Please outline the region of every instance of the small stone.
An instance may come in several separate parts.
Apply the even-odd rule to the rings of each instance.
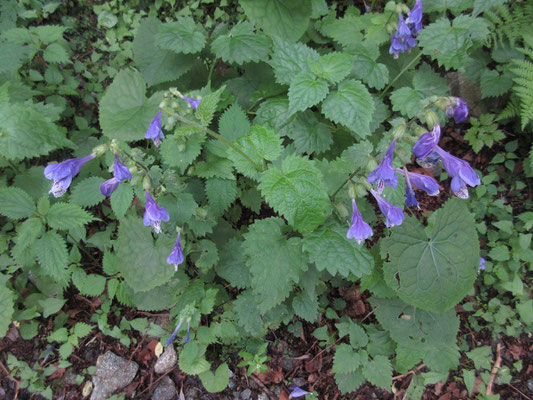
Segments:
[[[307,384],[307,380],[303,378],[294,378],[292,382],[292,386],[293,385],[301,387],[305,386]]]
[[[177,391],[174,383],[169,376],[165,376],[159,383],[152,395],[151,400],[171,400],[175,399]]]
[[[258,395],[257,400],[270,400],[267,394],[263,393],[262,393]]]
[[[138,364],[132,361],[130,362],[126,359],[117,355],[108,350],[105,354],[97,358],[96,365],[96,372],[93,378],[94,388],[91,395],[90,400],[104,400],[112,393],[129,385],[133,380],[139,368]]]
[[[185,399],[188,400],[196,400],[200,399],[202,392],[200,389],[194,387],[190,387],[187,392],[185,396]]]
[[[251,396],[252,393],[250,389],[245,389],[241,394],[241,399],[244,400],[248,400]]]
[[[64,375],[63,376],[63,382],[67,385],[77,385],[77,376],[75,372],[74,372],[72,368],[67,368]]]
[[[235,389],[237,385],[235,381],[234,380],[230,378],[228,382],[228,388],[231,390]]]
[[[4,399],[6,395],[6,394],[5,390],[1,387],[0,388],[0,399]]]
[[[280,387],[275,387],[273,391],[274,395],[279,398],[281,394],[282,388]]]
[[[529,391],[533,393],[533,379],[529,379],[527,382],[527,386]]]
[[[155,364],[154,371],[159,374],[163,374],[165,373],[174,367],[177,361],[177,355],[173,346],[168,346],[163,353],[158,359]]]
[[[288,372],[292,371],[294,369],[298,362],[297,360],[292,359],[288,358],[290,359],[283,359],[281,362],[281,364],[283,371]]]
[[[241,399],[240,394],[241,393],[237,391],[233,391],[232,396],[233,394],[233,400],[239,400]]]

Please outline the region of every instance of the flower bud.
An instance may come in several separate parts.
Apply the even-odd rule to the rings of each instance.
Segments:
[[[106,152],[107,148],[107,145],[99,145],[93,148],[91,153],[94,157],[98,157],[102,155]]]
[[[163,109],[167,107],[168,105],[168,99],[164,98],[166,99],[163,99],[159,105],[158,109]]]
[[[145,175],[143,179],[143,189],[146,190],[151,190],[151,180],[149,176],[147,175]]]
[[[402,124],[399,124],[393,129],[392,134],[393,139],[400,139],[402,138],[406,131],[406,124],[404,123],[400,123]]]
[[[193,176],[195,171],[195,169],[192,165],[191,167],[189,167],[186,173],[187,176]]]
[[[403,13],[408,14],[410,11],[409,7],[405,4],[402,3],[402,4],[397,5],[398,14],[399,13]]]
[[[367,190],[365,187],[365,185],[357,185],[356,188],[356,197],[360,197],[362,198],[366,196],[367,194]]]
[[[427,132],[427,129],[423,127],[419,126],[415,129],[415,135],[417,138]]]
[[[425,113],[425,119],[429,129],[431,130],[437,125],[439,125],[439,120],[437,114],[432,110],[426,110]]]
[[[355,185],[351,184],[350,183],[348,190],[348,194],[350,198],[355,198],[356,196],[356,190]]]
[[[370,158],[368,162],[366,167],[367,171],[372,171],[376,169],[378,165],[375,159],[371,158]]]
[[[118,140],[114,139],[110,142],[109,146],[110,150],[115,154],[119,152],[119,144]]]
[[[336,203],[335,206],[338,212],[340,217],[343,219],[349,216],[348,211],[346,207],[341,203]]]
[[[205,209],[201,207],[198,207],[195,212],[196,216],[202,219],[205,219],[207,217],[208,213],[209,212]]]

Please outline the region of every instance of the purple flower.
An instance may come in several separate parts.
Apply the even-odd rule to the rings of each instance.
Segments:
[[[291,391],[289,398],[295,398],[303,396],[310,393],[310,392],[304,390],[297,386],[293,385],[289,386],[289,388]]]
[[[166,343],[166,346],[168,346],[172,343],[176,336],[182,324],[183,320],[181,318],[180,320],[172,334],[169,338]]]
[[[460,98],[455,98],[456,101],[455,106],[450,106],[446,108],[446,115],[449,116],[453,116],[455,120],[456,123],[460,123],[466,120],[466,119],[468,115],[468,104]]]
[[[91,154],[84,157],[69,159],[60,163],[48,165],[44,170],[45,177],[54,181],[49,193],[52,193],[55,197],[59,197],[63,195],[71,184],[73,178],[78,174],[85,163],[94,158],[94,155]]]
[[[481,270],[485,270],[486,266],[486,260],[482,257],[480,257],[480,260],[478,272],[483,271]]]
[[[416,0],[415,6],[409,11],[407,20],[406,21],[408,25],[411,29],[413,36],[416,36],[423,27],[421,22],[422,18],[422,4],[421,0]]]
[[[185,96],[183,96],[183,99],[187,101],[194,110],[196,110],[198,107],[200,103],[200,101],[201,100],[192,98]]]
[[[403,221],[404,217],[403,211],[398,207],[394,206],[381,197],[374,189],[369,190],[376,200],[381,211],[385,215],[386,219],[386,227],[392,227],[396,225],[401,225]]]
[[[354,239],[360,244],[367,238],[373,235],[373,232],[371,228],[363,219],[361,214],[358,210],[355,199],[352,199],[352,204],[353,212],[351,221],[351,225],[347,232],[347,238]]]
[[[175,244],[170,254],[167,259],[167,263],[169,264],[173,264],[176,272],[178,271],[178,265],[181,264],[184,260],[184,256],[182,248],[180,239],[181,233],[178,233],[177,239]]]
[[[435,179],[429,176],[412,172],[408,172],[408,176],[411,183],[416,187],[426,192],[430,196],[435,196],[439,194],[439,185]],[[399,168],[395,170],[404,176],[404,171]]]
[[[100,190],[102,194],[103,195],[107,197],[111,196],[112,194],[117,188],[120,183],[120,181],[114,177],[113,177],[100,185]]]
[[[394,58],[398,58],[399,53],[402,53],[406,51],[410,51],[412,47],[416,46],[416,40],[412,36],[411,31],[409,27],[406,23],[402,14],[399,14],[399,18],[398,29],[394,35],[391,34],[391,45],[389,51],[389,53],[394,55]]]
[[[392,165],[392,161],[394,150],[396,140],[394,139],[388,148],[386,153],[382,160],[376,169],[370,173],[367,179],[368,183],[375,183],[377,187],[377,191],[380,195],[383,190],[385,185],[396,187],[398,184],[398,178]]]
[[[189,336],[190,330],[190,322],[189,322],[187,327],[187,331],[186,338],[184,340],[185,343],[188,343],[190,340],[190,334]]]
[[[408,175],[405,179],[405,195],[406,199],[405,204],[409,207],[418,207],[419,204],[417,200]]]
[[[155,146],[157,147],[161,144],[161,140],[165,138],[165,137],[162,131],[161,115],[162,113],[160,110],[152,121],[145,135],[145,139],[152,139]]]
[[[445,169],[452,178],[451,185],[452,191],[459,197],[465,199],[469,197],[467,185],[474,187],[481,184],[480,178],[467,162],[456,157],[445,151],[437,145],[436,150],[440,157]]]
[[[104,196],[109,197],[117,188],[119,184],[125,180],[131,180],[132,176],[129,170],[120,160],[116,153],[114,156],[115,161],[113,166],[114,172],[114,177],[108,180],[101,184],[100,188],[101,192]]]
[[[440,139],[441,133],[441,129],[439,125],[436,125],[432,131],[424,133],[425,134],[421,135],[413,147],[412,151],[416,158],[422,160],[432,153],[437,145]]]
[[[143,216],[143,222],[145,226],[153,226],[155,233],[161,233],[161,221],[169,221],[169,216],[168,211],[164,208],[158,205],[146,189],[146,199],[145,212]]]

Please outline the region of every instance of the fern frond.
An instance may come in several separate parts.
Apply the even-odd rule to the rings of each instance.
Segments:
[[[507,104],[503,110],[498,116],[495,121],[499,121],[512,118],[519,117],[520,113],[520,103],[519,98],[513,95],[510,99]]]
[[[533,121],[533,62],[529,60],[521,60],[513,59],[510,63],[514,66],[509,69],[518,76],[513,79],[515,84],[513,90],[520,100],[521,110],[520,112],[521,126],[523,130],[529,122]],[[533,49],[528,47],[523,48],[519,48],[520,51],[527,55],[533,54]]]

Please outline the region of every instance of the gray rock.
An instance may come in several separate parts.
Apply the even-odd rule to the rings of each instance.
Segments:
[[[301,387],[307,384],[307,380],[303,378],[294,378],[292,382],[293,385]]]
[[[533,393],[533,379],[529,379],[527,382],[527,386],[529,391]]]
[[[290,359],[283,359],[281,362],[281,364],[283,371],[288,372],[292,371],[296,366],[298,362],[298,360],[292,359],[288,358]]]
[[[268,395],[264,393],[262,393],[258,395],[257,400],[270,400]]]
[[[245,389],[241,394],[241,399],[244,400],[248,400],[251,396],[252,393],[250,389]]]
[[[237,385],[237,384],[231,377],[228,382],[228,388],[231,390],[235,389]]]
[[[173,346],[168,346],[158,359],[154,367],[154,371],[159,374],[163,374],[165,373],[174,367],[177,361],[177,355]]]
[[[105,400],[111,394],[116,391],[125,387],[132,382],[137,372],[139,367],[136,362],[130,362],[126,359],[117,355],[108,350],[105,354],[97,358],[96,365],[96,372],[93,378],[93,382],[94,388],[91,395],[90,400]]]
[[[241,399],[240,394],[241,393],[237,391],[233,391],[232,393],[233,397],[234,400],[239,400]]]
[[[77,375],[73,370],[72,368],[67,368],[63,377],[63,382],[67,385],[77,385]]]
[[[189,387],[189,388],[186,394],[185,395],[185,399],[188,400],[196,400],[200,399],[202,392],[201,390],[195,387]]]
[[[177,391],[174,383],[169,376],[165,376],[159,383],[154,391],[152,395],[151,400],[171,400],[175,399]]]

